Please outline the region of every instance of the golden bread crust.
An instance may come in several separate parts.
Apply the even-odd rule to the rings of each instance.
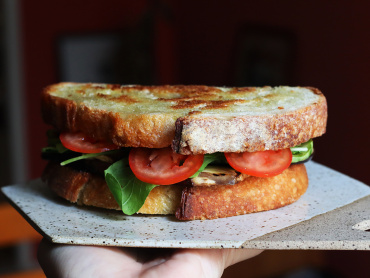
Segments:
[[[155,187],[150,193],[144,205],[137,213],[152,214],[175,214],[177,218],[181,220],[210,219],[226,217],[279,208],[294,202],[307,190],[308,180],[304,164],[298,164],[290,167],[281,174],[277,176],[269,178],[248,177],[235,185],[220,185],[196,187],[181,185],[180,184]],[[44,172],[43,179],[55,193],[73,203],[110,209],[120,209],[103,178],[92,174],[78,171],[66,166],[63,167],[56,163],[50,162]]]
[[[45,122],[52,125],[60,131],[81,132],[95,139],[111,142],[123,147],[137,147],[160,148],[172,145],[177,152],[187,154],[222,152],[236,152],[285,148],[302,143],[313,137],[322,135],[326,131],[327,111],[326,99],[318,89],[299,87],[225,88],[202,86],[127,86],[99,84],[60,83],[46,87],[42,94],[42,112]]]
[[[71,202],[74,203],[78,202],[81,194],[84,190],[85,186],[90,178],[90,174],[83,172],[74,171],[71,175],[71,169],[67,167],[62,167],[56,163],[48,163],[46,168],[44,170],[42,177],[42,179],[52,186],[52,190],[58,195],[61,196]]]

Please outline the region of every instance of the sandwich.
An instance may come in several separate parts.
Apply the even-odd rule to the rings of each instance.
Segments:
[[[43,90],[41,98],[42,115],[45,123],[53,126],[48,133],[48,144],[42,151],[42,155],[48,162],[41,179],[59,196],[78,205],[91,206],[108,209],[121,210],[124,214],[173,215],[180,220],[215,219],[275,209],[288,205],[298,200],[305,192],[308,186],[308,177],[304,163],[313,156],[313,139],[325,133],[327,120],[327,103],[325,97],[318,89],[309,87],[247,87],[231,88],[194,85],[154,86],[101,84],[64,82],[48,86]]]

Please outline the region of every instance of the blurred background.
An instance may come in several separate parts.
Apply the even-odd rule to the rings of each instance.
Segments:
[[[49,84],[61,81],[104,82],[126,84],[199,84],[222,86],[253,86],[276,85],[310,86],[319,88],[327,97],[329,110],[327,134],[315,140],[315,161],[369,184],[370,128],[369,119],[370,95],[368,86],[370,61],[370,1],[317,1],[265,1],[222,1],[166,0],[148,1],[108,0],[52,1],[0,0],[0,161],[0,186],[20,182],[39,177],[45,165],[40,156],[40,150],[46,143],[45,131],[49,128],[41,121],[39,98],[41,90]],[[224,277],[368,277],[367,265],[370,258],[369,252],[353,251],[268,251],[251,260],[231,267],[225,271]],[[41,237],[0,197],[0,277],[43,277],[35,258],[37,244]]]

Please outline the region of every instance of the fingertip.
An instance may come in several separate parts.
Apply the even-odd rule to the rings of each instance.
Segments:
[[[43,270],[47,278],[48,277],[56,277],[54,273],[50,273],[53,271],[52,262],[52,258],[51,254],[54,247],[52,243],[48,240],[45,238],[43,238],[40,243],[37,250],[37,257],[39,264]]]
[[[37,258],[40,264],[40,265],[44,263],[45,259],[48,257],[47,254],[48,253],[49,253],[50,246],[49,245],[49,241],[47,239],[43,238],[39,244],[38,246],[37,253]]]

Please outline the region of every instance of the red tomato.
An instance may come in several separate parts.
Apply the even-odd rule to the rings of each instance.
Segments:
[[[70,150],[77,152],[84,153],[98,153],[116,149],[119,149],[120,147],[112,143],[108,143],[100,141],[95,141],[92,139],[85,136],[84,134],[80,133],[71,133],[65,132],[67,133],[61,133],[59,137],[63,146]]]
[[[290,148],[276,151],[269,150],[265,151],[252,152],[232,153],[225,153],[226,158],[231,167],[238,171],[252,176],[263,177],[269,177],[277,175],[281,173],[290,166],[292,159],[292,154]]]
[[[155,149],[143,148],[132,148],[129,154],[129,160],[130,168],[138,179],[145,182],[158,185],[168,185],[180,182],[188,178],[197,172],[197,170],[202,166],[204,155],[188,155],[188,156],[175,153],[170,147],[166,148]]]

